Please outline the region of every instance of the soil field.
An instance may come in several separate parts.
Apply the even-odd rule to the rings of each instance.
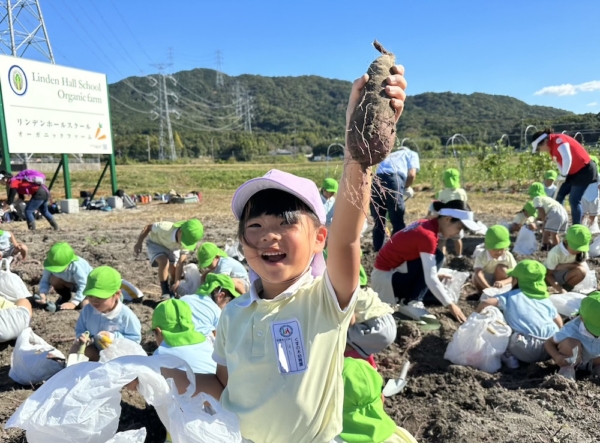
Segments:
[[[549,362],[522,366],[518,371],[503,370],[493,375],[469,368],[452,365],[443,358],[446,347],[458,325],[440,308],[433,308],[443,324],[438,331],[422,331],[412,322],[399,322],[398,337],[394,345],[376,357],[384,379],[396,376],[406,358],[411,362],[408,385],[404,392],[386,401],[387,411],[398,424],[408,429],[421,442],[595,442],[600,434],[600,397],[599,382],[582,373],[574,383],[554,375],[557,368]],[[135,257],[132,249],[139,233],[146,223],[162,220],[178,220],[193,216],[199,217],[205,225],[205,240],[213,241],[222,246],[228,237],[234,237],[236,225],[227,209],[232,193],[206,193],[203,205],[178,205],[154,204],[136,210],[111,213],[95,211],[74,215],[59,215],[58,222],[65,229],[56,233],[47,229],[45,221],[39,221],[40,230],[33,234],[24,230],[23,224],[12,224],[16,237],[30,247],[30,258],[14,268],[34,294],[37,290],[45,254],[54,241],[67,240],[77,253],[89,261],[92,266],[109,265],[119,270],[124,278],[138,286],[146,294],[142,301],[130,305],[143,323],[143,346],[149,353],[155,349],[151,325],[151,317],[160,295],[155,271],[150,269],[145,253]],[[138,394],[124,391],[119,431],[147,427],[149,443],[164,443],[165,431],[152,408],[147,406]],[[74,338],[74,328],[79,312],[60,312],[52,314],[36,309],[31,327],[39,335],[66,354]],[[13,342],[0,347],[0,422],[2,426],[34,388],[19,386],[8,377]],[[519,201],[485,203],[488,196],[479,199],[479,218],[489,225],[501,219],[507,219],[519,208]],[[467,316],[478,303],[470,285],[465,287],[460,305]],[[409,218],[413,219],[425,212],[430,196],[424,196],[409,205]],[[1,429],[0,441],[8,443],[25,442],[24,432]],[[369,233],[363,241],[364,253],[363,264],[369,273],[374,259]],[[472,270],[472,259],[456,259],[449,255],[449,266],[461,270]],[[466,237],[465,254],[470,255],[482,237]],[[598,262],[590,262],[592,269],[599,269]],[[477,201],[471,202],[477,208]]]

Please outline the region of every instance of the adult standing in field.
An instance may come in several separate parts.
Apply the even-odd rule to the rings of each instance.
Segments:
[[[560,174],[556,182],[559,189],[556,199],[561,205],[568,194],[573,224],[581,224],[582,218],[582,208],[581,201],[584,194],[589,185],[597,182],[598,176],[597,167],[585,149],[577,140],[565,134],[553,134],[550,128],[543,131],[537,132],[533,135],[532,150],[533,154],[537,151],[546,152],[551,156],[558,166]]]
[[[0,183],[7,186],[7,200],[4,207],[9,207],[14,203],[17,196],[32,195],[25,207],[25,213],[28,229],[34,231],[36,230],[35,211],[39,211],[42,216],[46,219],[54,230],[58,230],[58,226],[52,215],[49,211],[48,204],[50,197],[50,190],[43,184],[37,183],[25,173],[29,171],[23,171],[14,177],[4,169],[0,173]],[[31,171],[35,175],[37,171]]]
[[[375,251],[379,251],[383,244],[385,236],[385,230],[386,216],[389,211],[389,218],[393,226],[392,236],[406,227],[404,219],[405,211],[405,198],[411,198],[414,194],[412,184],[420,167],[419,157],[417,153],[405,147],[401,147],[381,163],[377,169],[376,176],[372,183],[370,211],[374,220],[373,243]]]

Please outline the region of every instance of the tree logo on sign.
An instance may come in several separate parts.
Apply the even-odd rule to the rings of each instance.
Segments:
[[[27,90],[28,84],[27,78],[22,68],[16,65],[15,65],[10,68],[8,73],[9,81],[11,88],[15,94],[21,96],[25,94]]]

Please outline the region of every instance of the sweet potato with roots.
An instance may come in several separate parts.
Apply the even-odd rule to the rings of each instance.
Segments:
[[[386,50],[376,39],[373,45],[382,55],[372,62],[368,70],[369,79],[362,92],[362,96],[352,114],[348,129],[348,144],[347,148],[352,158],[365,168],[377,164],[387,157],[393,148],[396,136],[395,112],[390,103],[391,99],[385,94],[386,80],[389,75],[393,74],[392,69],[395,64],[395,55]]]

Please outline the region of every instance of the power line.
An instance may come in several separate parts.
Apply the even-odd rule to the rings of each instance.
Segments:
[[[146,114],[150,114],[153,112],[149,111],[146,111],[140,110],[136,108],[132,107],[121,101],[112,95],[110,97],[111,103],[114,102],[118,103],[118,104],[131,110],[139,113]]]
[[[149,60],[153,60],[152,59],[149,54],[148,54],[140,43],[135,34],[130,28],[127,23],[126,21],[120,12],[117,6],[113,0],[110,0],[114,8],[129,32],[133,37],[134,40],[142,51],[148,58]]]

